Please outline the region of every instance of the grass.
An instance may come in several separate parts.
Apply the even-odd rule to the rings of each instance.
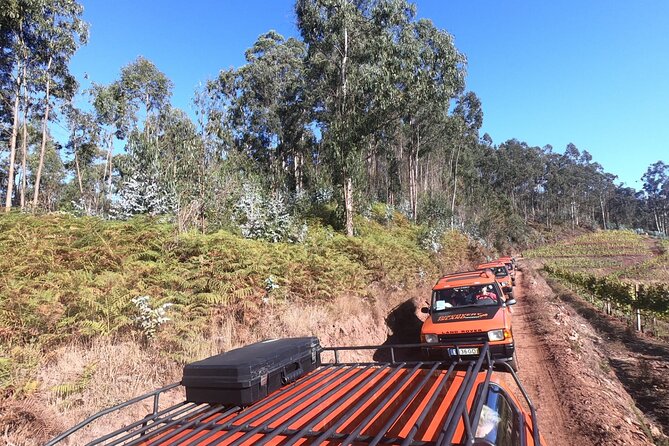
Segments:
[[[357,222],[358,236],[351,238],[314,223],[304,244],[271,243],[245,239],[231,232],[177,234],[174,227],[154,219],[139,218],[122,223],[60,214],[39,216],[11,213],[0,217],[0,370],[0,390],[5,407],[18,407],[13,415],[5,413],[17,433],[34,418],[56,420],[44,423],[44,439],[98,409],[179,379],[181,364],[250,342],[271,337],[317,334],[325,345],[384,343],[387,333],[384,318],[389,308],[408,298],[428,295],[428,288],[439,273],[466,268],[473,261],[468,238],[455,231],[443,235],[443,251],[438,255],[419,248],[422,229],[398,217],[385,224],[360,218]],[[138,310],[131,299],[148,295],[153,308],[170,302],[166,321],[152,338],[137,324]],[[17,444],[40,443],[40,438],[26,439],[17,434],[9,439]],[[20,412],[24,425],[14,418]],[[268,281],[279,286],[269,290]]]
[[[542,258],[561,258],[565,257],[590,258],[632,256],[645,256],[651,253],[647,242],[648,238],[631,231],[616,230],[598,231],[594,233],[585,234],[569,240],[543,246],[525,253],[527,257]]]
[[[540,259],[544,262],[549,262],[555,267],[590,273],[600,276],[609,276],[646,282],[669,282],[669,258],[666,253],[666,241],[655,240],[647,236],[630,231],[616,230],[608,230],[585,234],[574,238],[543,246],[525,253],[527,257]]]

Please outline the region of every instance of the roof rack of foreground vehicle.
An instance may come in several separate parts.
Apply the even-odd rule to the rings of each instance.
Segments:
[[[104,410],[88,418],[50,441],[46,446],[57,445],[97,420],[131,406],[152,401],[153,411],[143,418],[90,442],[87,446],[102,445],[128,445],[269,444],[291,445],[296,443],[319,444],[328,441],[343,445],[359,444],[450,445],[455,441],[461,444],[473,444],[480,416],[490,388],[493,369],[506,371],[513,377],[530,411],[533,445],[541,445],[535,409],[514,371],[506,363],[491,360],[487,342],[475,359],[457,358],[455,362],[398,360],[398,351],[433,347],[438,344],[405,344],[393,345],[319,348],[319,368],[246,408],[214,404],[200,404],[184,401],[160,410],[160,396],[182,384],[175,383]],[[347,362],[340,360],[350,352],[366,350],[384,354],[386,361]],[[522,413],[517,413],[521,445],[528,444],[525,431],[526,421]],[[427,429],[433,429],[431,440],[420,439]],[[473,404],[468,402],[473,390],[478,397]],[[454,392],[452,399],[445,401],[445,391]],[[456,344],[442,344],[457,348]],[[484,373],[484,380],[476,379]],[[437,418],[439,422],[435,430],[434,426]],[[478,380],[478,390],[473,389]]]

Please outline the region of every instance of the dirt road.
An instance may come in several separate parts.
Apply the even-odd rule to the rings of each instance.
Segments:
[[[569,423],[566,409],[561,404],[562,399],[559,387],[552,374],[552,368],[548,359],[548,353],[543,342],[537,335],[532,327],[533,311],[539,311],[531,306],[527,299],[527,284],[522,272],[517,272],[517,285],[514,291],[517,303],[513,308],[513,329],[519,364],[519,377],[536,408],[539,420],[540,431],[550,446],[568,446],[578,444],[589,444],[587,440],[580,438],[573,425]]]

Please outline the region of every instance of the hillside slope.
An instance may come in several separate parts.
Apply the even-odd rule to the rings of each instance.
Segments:
[[[312,225],[303,244],[271,243],[245,239],[225,231],[205,235],[193,233],[176,235],[173,226],[148,219],[114,222],[56,214],[37,217],[14,214],[0,216],[0,361],[0,385],[3,401],[0,411],[0,427],[15,444],[35,444],[102,408],[179,379],[181,364],[266,337],[318,335],[324,344],[382,344],[389,334],[385,319],[391,308],[409,299],[429,295],[428,289],[437,273],[469,268],[482,254],[463,234],[446,232],[439,241],[443,248],[439,254],[420,248],[422,230],[399,217],[385,224],[367,220],[358,221],[359,237],[348,238],[327,228]]]

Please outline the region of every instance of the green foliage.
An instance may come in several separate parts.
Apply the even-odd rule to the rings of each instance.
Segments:
[[[333,299],[341,295],[367,296],[372,282],[387,287],[409,287],[461,262],[468,247],[467,238],[458,232],[443,233],[441,240],[443,248],[439,254],[428,252],[419,246],[420,227],[411,224],[400,214],[396,213],[385,224],[360,218],[357,223],[359,236],[348,237],[327,227],[312,223],[304,242],[298,244],[247,239],[223,229],[206,235],[192,232],[177,235],[174,226],[143,217],[121,222],[59,214],[39,216],[11,213],[0,216],[0,271],[0,336],[2,340],[0,374],[5,381],[9,369],[13,381],[26,383],[31,376],[14,376],[14,364],[27,368],[26,358],[39,358],[39,352],[76,339],[86,341],[97,337],[134,338],[147,334],[147,325],[137,325],[138,307],[132,300],[142,296],[151,296],[148,342],[163,342],[161,331],[185,339],[194,333],[206,333],[211,327],[212,316],[222,311],[234,314],[242,320],[249,314],[259,314],[268,292],[272,299],[285,301]],[[79,381],[64,386],[59,392],[66,395],[86,384]],[[159,308],[168,308],[169,324],[154,323],[166,315],[152,312]],[[182,346],[171,341],[170,354],[179,357]],[[12,349],[27,352],[36,351],[37,355],[15,356]]]
[[[94,375],[96,368],[96,364],[92,363],[85,366],[83,372],[75,381],[63,383],[55,386],[50,390],[59,398],[66,398],[69,396],[83,392]]]
[[[594,257],[617,256],[648,255],[650,252],[644,237],[632,231],[618,230],[613,230],[609,231],[598,231],[594,233],[588,233],[570,240],[551,245],[546,245],[536,249],[527,251],[525,255],[529,257],[551,258],[562,257]]]
[[[565,280],[584,289],[599,299],[612,301],[619,305],[651,312],[664,316],[669,315],[669,284],[636,285],[630,282],[626,282],[614,277],[599,277],[589,274],[568,269],[557,267],[549,263],[544,266],[544,270],[550,274]]]

